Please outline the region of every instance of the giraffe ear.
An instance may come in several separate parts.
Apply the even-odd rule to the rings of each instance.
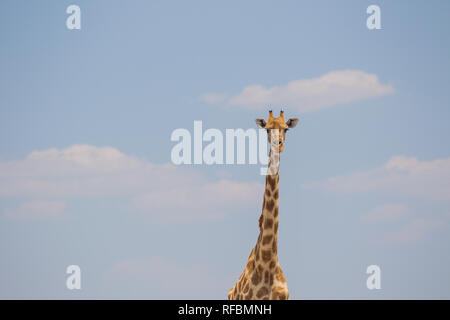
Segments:
[[[259,118],[255,120],[256,123],[259,128],[264,129],[266,125],[266,121],[263,119]]]
[[[295,127],[298,124],[299,120],[298,118],[290,118],[286,123],[287,125],[290,129]]]

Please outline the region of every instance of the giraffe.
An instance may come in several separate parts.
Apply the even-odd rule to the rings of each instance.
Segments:
[[[298,122],[298,118],[292,118],[285,122],[284,117],[284,112],[281,110],[279,118],[274,118],[272,111],[269,111],[269,117],[267,122],[263,119],[256,119],[256,123],[259,128],[266,129],[268,134],[268,141],[270,145],[269,160],[268,170],[266,176],[266,180],[262,212],[259,221],[259,234],[257,242],[249,255],[245,269],[239,278],[235,286],[231,288],[228,294],[228,300],[240,300],[261,299],[282,300],[289,299],[289,293],[285,277],[279,264],[277,244],[278,240],[279,202],[279,164],[280,154],[284,148],[285,135],[288,130],[295,127]]]

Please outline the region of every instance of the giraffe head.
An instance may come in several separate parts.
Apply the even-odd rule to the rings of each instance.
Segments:
[[[288,130],[295,127],[299,121],[298,118],[291,118],[285,122],[284,117],[284,113],[282,110],[278,118],[274,118],[272,111],[269,111],[269,117],[267,122],[263,119],[259,118],[255,120],[259,128],[267,130],[268,141],[272,149],[278,146],[280,154],[284,148],[285,136]]]

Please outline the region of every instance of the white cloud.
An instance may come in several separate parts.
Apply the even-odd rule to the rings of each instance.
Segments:
[[[319,77],[308,79],[301,79],[292,81],[284,85],[275,86],[267,88],[257,84],[244,87],[241,93],[231,97],[225,102],[231,105],[236,105],[251,109],[259,109],[264,110],[269,105],[273,105],[286,106],[300,112],[309,112],[337,105],[353,102],[384,95],[392,94],[394,91],[393,85],[381,84],[378,79],[377,75],[368,73],[358,70],[341,70],[339,71],[333,71]],[[204,94],[202,101],[210,103],[220,103],[224,101],[227,96],[219,95],[222,99],[218,99],[214,94],[206,94],[206,100]]]
[[[201,95],[199,98],[200,101],[209,104],[215,104],[224,102],[227,98],[228,96],[229,95],[225,94],[208,93]]]
[[[375,241],[384,244],[407,244],[416,243],[424,240],[431,234],[437,230],[445,226],[445,222],[441,220],[436,219],[432,219],[416,218],[408,223],[398,230],[387,234],[381,238]]]
[[[318,188],[330,192],[346,194],[351,194],[377,192],[387,194],[389,198],[406,196],[445,205],[450,201],[450,158],[445,158],[426,161],[421,161],[414,157],[394,156],[380,167],[373,169],[330,178],[325,181],[302,186],[309,189]],[[408,222],[401,228],[386,234],[375,240],[376,243],[393,244],[407,244],[422,241],[438,229],[446,225],[446,219],[430,217],[423,218],[421,217],[411,218],[409,208],[402,204],[391,203],[378,206],[361,218],[365,221],[370,222],[392,221],[401,218],[408,217]]]
[[[388,204],[380,205],[370,210],[367,214],[362,217],[363,221],[368,222],[378,222],[391,221],[408,216],[410,213],[408,208],[406,205],[402,204],[390,203],[392,204]]]
[[[5,209],[4,216],[7,218],[17,220],[32,220],[45,219],[56,218],[61,217],[66,207],[66,202],[58,200],[57,201],[33,200],[28,202],[22,203],[18,208],[12,209]]]
[[[258,197],[265,191],[261,183],[240,183],[227,180],[220,180],[220,181],[187,187],[183,186],[179,187],[175,186],[169,190],[159,190],[138,196],[132,199],[132,206],[140,211],[157,219],[162,221],[171,220],[208,220],[222,218],[234,207],[247,207],[258,202]],[[174,212],[170,216],[162,215],[160,210]]]
[[[195,171],[185,167],[178,167],[171,164],[154,164],[142,159],[124,154],[112,147],[97,147],[89,145],[75,145],[64,149],[53,149],[32,152],[23,160],[0,163],[0,197],[19,196],[54,198],[81,196],[116,196],[129,197],[133,207],[153,216],[154,210],[163,210],[160,214],[171,220],[203,219],[219,218],[234,209],[256,204],[256,195],[263,192],[262,183],[243,183],[226,180],[210,181]]]
[[[331,192],[342,193],[351,193],[375,191],[385,192],[391,194],[412,196],[433,201],[450,201],[450,158],[445,158],[426,161],[421,161],[412,157],[398,156],[394,156],[381,167],[366,171],[359,172],[341,176],[332,177],[325,181],[311,184],[303,186],[307,188],[320,188]]]

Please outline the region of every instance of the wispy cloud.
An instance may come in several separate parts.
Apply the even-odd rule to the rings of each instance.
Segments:
[[[391,203],[389,204],[385,204],[377,206],[371,210],[366,214],[362,217],[362,221],[370,223],[375,222],[384,222],[398,220],[399,218],[403,218],[409,216],[410,212],[407,206],[403,204]]]
[[[9,208],[5,209],[4,213],[4,217],[15,220],[34,220],[49,219],[61,217],[66,207],[66,202],[59,200],[54,201],[40,200],[33,200],[21,204],[19,207],[13,209]]]
[[[228,97],[228,96],[229,95],[225,94],[208,93],[201,95],[199,98],[200,101],[209,104],[215,104],[224,102]]]
[[[417,218],[412,220],[401,228],[395,231],[386,234],[380,238],[375,241],[384,244],[410,244],[419,242],[424,240],[434,232],[439,229],[446,225],[445,221],[437,219],[431,219]]]
[[[373,191],[386,192],[390,194],[414,196],[423,199],[434,201],[450,201],[450,158],[445,158],[426,161],[421,161],[414,157],[394,156],[380,167],[373,169],[330,178],[325,181],[305,185],[306,188],[319,188],[330,192],[343,193],[355,193]]]
[[[342,70],[338,71],[333,71],[316,78],[294,80],[286,84],[270,87],[266,87],[256,84],[244,87],[240,93],[227,99],[227,95],[210,93],[200,96],[201,101],[211,104],[222,103],[252,109],[265,109],[269,105],[287,106],[299,112],[310,112],[334,106],[386,95],[394,93],[394,89],[392,85],[380,83],[377,75],[357,70]]]
[[[363,193],[373,193],[384,194],[391,199],[409,197],[413,199],[432,203],[436,205],[446,205],[450,199],[450,158],[445,158],[426,161],[421,161],[414,157],[394,156],[380,167],[368,170],[330,178],[324,181],[302,186],[308,189],[319,189],[329,192],[354,196]],[[386,233],[384,228],[379,231],[381,235],[373,242],[385,244],[410,244],[425,240],[429,236],[435,231],[446,225],[447,219],[435,215],[431,216],[427,211],[426,215],[415,212],[414,216],[407,206],[399,202],[379,205],[361,217],[364,222],[390,222],[405,218],[405,224],[398,229]]]
[[[257,195],[265,192],[261,183],[252,183],[236,182],[228,180],[219,180],[218,182],[206,183],[189,187],[183,186],[179,187],[175,186],[169,190],[159,190],[141,195],[132,199],[132,207],[158,220],[165,221],[176,220],[180,221],[187,220],[212,220],[222,218],[230,211],[237,207],[245,208],[251,204],[257,203]],[[166,211],[174,212],[170,215],[160,214]]]
[[[34,198],[59,199],[70,197],[97,196],[119,196],[128,198],[132,208],[151,216],[157,210],[161,210],[160,215],[166,220],[218,219],[237,208],[245,207],[256,203],[256,194],[263,192],[263,186],[259,183],[238,182],[222,179],[210,181],[200,174],[188,168],[178,167],[171,164],[156,164],[125,154],[114,148],[85,145],[76,145],[63,149],[51,149],[33,152],[22,160],[0,163],[0,197],[21,196]],[[56,208],[56,202],[32,202],[33,206],[26,204],[15,213],[25,215],[25,209],[36,214],[36,207],[53,204]]]
[[[397,244],[408,245],[423,241],[430,237],[436,231],[442,228],[446,225],[446,219],[441,217],[435,217],[427,215],[426,217],[412,217],[412,212],[405,204],[395,203],[378,205],[361,218],[365,223],[378,223],[381,228],[372,242],[379,244]],[[404,224],[400,227],[396,226],[394,230],[386,232],[384,228],[387,222],[391,224],[400,220]]]

